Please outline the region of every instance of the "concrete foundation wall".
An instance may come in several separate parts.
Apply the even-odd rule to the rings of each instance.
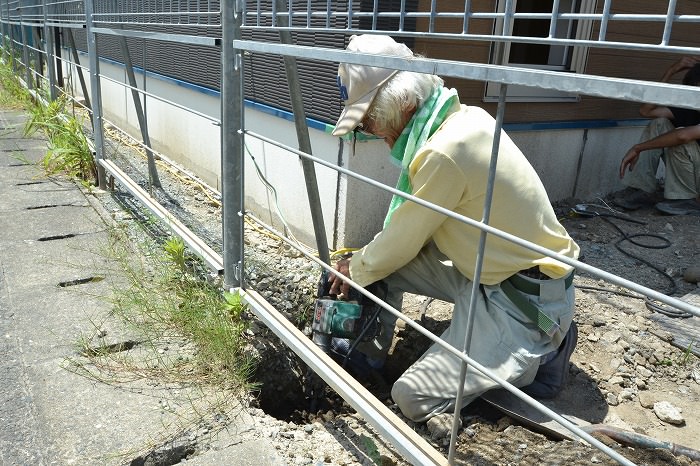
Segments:
[[[552,202],[568,198],[593,199],[622,188],[617,175],[619,163],[626,150],[637,141],[643,126],[627,126],[533,130],[512,129],[507,132],[530,161],[542,179]],[[251,137],[246,137],[247,148],[245,176],[246,208],[262,219],[282,229],[278,208],[295,236],[304,243],[315,246],[314,233],[304,176],[298,155]],[[316,169],[326,233],[330,248],[358,247],[370,240],[380,229],[392,194],[317,164]],[[205,118],[149,97],[146,101],[149,135],[155,149],[220,190],[220,127]],[[391,161],[385,143],[379,140],[359,141],[343,141],[330,135],[328,126],[317,124],[310,131],[313,155],[391,186],[395,185],[399,170]],[[217,119],[221,113],[218,93],[157,76],[147,75],[146,90]],[[247,129],[292,147],[298,147],[293,120],[283,113],[246,106],[245,125]],[[102,79],[103,110],[106,118],[140,139],[140,133],[130,90]],[[121,82],[127,81],[124,66],[102,61],[101,73]],[[260,171],[275,190],[278,197],[260,180],[251,153]],[[143,87],[144,75],[137,72],[138,87]],[[80,95],[77,77],[73,77],[74,92]]]
[[[610,128],[522,131],[510,131],[509,135],[524,153],[542,179],[552,202],[568,198],[589,199],[604,196],[622,188],[618,175],[620,162],[628,148],[638,142],[644,126],[623,126]]]

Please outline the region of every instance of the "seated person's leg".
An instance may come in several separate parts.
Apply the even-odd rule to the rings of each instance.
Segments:
[[[656,208],[665,213],[673,215],[700,215],[700,146],[696,141],[685,144],[668,148],[664,160],[666,164],[666,175],[664,193],[664,201],[656,204]]]
[[[622,182],[624,186],[635,188],[647,193],[654,193],[657,188],[657,183],[656,176],[663,149],[649,150],[642,152],[633,170],[626,172]],[[668,119],[662,118],[651,120],[640,137],[641,142],[649,140],[674,129],[673,125]]]
[[[613,203],[627,210],[634,210],[645,207],[650,207],[662,200],[660,193],[656,193],[659,187],[656,176],[663,152],[662,148],[642,152],[633,170],[627,170],[621,182],[627,188],[613,196]],[[668,119],[658,118],[649,123],[642,134],[640,142],[646,141],[673,129],[673,125]]]

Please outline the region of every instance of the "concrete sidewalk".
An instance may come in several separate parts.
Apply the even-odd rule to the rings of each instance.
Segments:
[[[144,454],[160,446],[163,455],[201,448],[196,430],[182,433],[182,420],[188,407],[187,402],[172,401],[179,397],[187,399],[187,388],[166,386],[160,382],[146,380],[125,384],[100,383],[94,378],[83,377],[68,369],[90,362],[78,352],[78,340],[106,331],[105,340],[125,338],[125,329],[110,316],[110,283],[121,281],[118,272],[98,252],[108,239],[109,219],[94,196],[87,196],[72,182],[47,179],[35,164],[46,152],[46,141],[36,138],[24,139],[21,135],[26,115],[22,112],[3,111],[0,117],[0,397],[0,465],[78,464],[143,464]],[[245,465],[284,464],[269,441],[259,437],[251,427],[253,423],[242,408],[233,417],[236,421],[214,439],[207,439],[205,451],[187,462],[201,465],[228,464]],[[166,449],[173,439],[180,449]]]

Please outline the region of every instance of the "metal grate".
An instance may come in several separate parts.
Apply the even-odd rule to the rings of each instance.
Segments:
[[[140,30],[145,27],[152,31],[167,30],[186,34],[194,32],[215,37],[220,37],[220,13],[218,0],[179,0],[175,3],[171,0],[149,0],[145,1],[127,0],[97,0],[95,4],[93,20],[96,27],[119,28],[133,28],[138,25]]]
[[[579,45],[598,47],[613,47],[685,52],[698,52],[693,38],[680,33],[674,34],[674,26],[685,23],[699,23],[700,19],[693,1],[681,2],[671,1],[664,5],[660,1],[656,13],[639,13],[626,11],[624,6],[612,8],[612,0],[602,1],[598,12],[568,12],[559,10],[560,2],[554,1],[552,11],[516,11],[516,1],[475,2],[441,1],[439,9],[437,0],[428,2],[392,1],[350,0],[346,2],[329,2],[292,1],[287,10],[278,11],[271,1],[256,1],[254,9],[248,8],[245,13],[243,27],[248,29],[277,28],[292,30],[309,30],[351,34],[356,34],[381,30],[391,31],[392,35],[414,37],[416,29],[411,29],[417,24],[422,38],[467,40],[476,41]],[[509,26],[513,21],[525,19],[547,21],[548,33],[545,37],[501,34],[494,28],[484,32],[483,24],[502,22]],[[598,37],[558,39],[557,30],[565,21],[591,21]],[[656,26],[658,37],[641,40],[638,35],[621,36],[610,29],[622,23],[637,23],[648,26]],[[291,25],[287,27],[280,26],[280,18],[291,18]],[[506,4],[504,11],[494,11],[494,4]],[[652,30],[647,27],[645,32],[648,37]],[[386,24],[392,24],[390,28],[381,27]]]

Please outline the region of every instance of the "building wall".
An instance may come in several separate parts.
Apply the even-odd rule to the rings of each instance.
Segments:
[[[622,122],[607,120],[588,127],[577,123],[543,125],[511,124],[505,128],[541,176],[552,202],[570,198],[591,199],[621,188],[616,174],[619,161],[626,149],[636,141],[642,130],[643,120]],[[248,136],[245,141],[261,172],[277,191],[277,200],[259,179],[250,155],[246,155],[246,209],[282,230],[277,205],[296,237],[305,244],[315,245],[313,229],[302,168],[297,155]],[[381,228],[391,194],[325,167],[316,164],[316,170],[327,237],[332,248],[361,246],[370,240]],[[148,97],[146,103],[150,136],[154,148],[216,188],[221,189],[219,127],[206,119]],[[330,126],[312,121],[310,132],[313,154],[322,159],[391,186],[396,184],[399,169],[390,162],[387,145],[381,140],[355,141],[330,136]],[[170,79],[148,74],[145,87],[148,91],[216,118],[220,114],[219,94]],[[247,106],[245,116],[246,129],[297,148],[295,127],[290,115],[260,106]],[[139,138],[140,134],[129,90],[103,79],[102,84],[105,117]],[[101,72],[117,80],[126,81],[124,66],[109,62],[101,62]],[[143,74],[137,73],[138,86],[143,86]],[[78,80],[74,76],[75,93],[79,94]]]
[[[639,103],[607,99],[589,96],[579,96],[579,101],[575,102],[508,103],[505,119],[506,123],[576,120],[622,119],[639,118],[638,109]],[[681,55],[635,50],[621,50],[605,48],[589,48],[585,73],[590,75],[658,81],[666,69]],[[428,57],[433,58],[488,64],[492,46],[484,41],[440,40],[416,39],[416,50]],[[658,44],[663,30],[663,23],[653,22],[615,21],[609,23],[606,38],[610,41]],[[446,80],[446,84],[458,90],[463,103],[482,106],[495,116],[496,104],[484,102],[485,83],[451,78]],[[666,14],[668,6],[667,0],[650,0],[643,2],[635,0],[617,0],[612,3],[611,13]],[[679,22],[674,25],[669,44],[676,46],[697,46],[698,40],[697,24]],[[489,20],[472,20],[469,24],[469,34],[493,34],[493,22]],[[700,0],[686,0],[677,4],[676,14],[697,15],[700,10]],[[462,20],[443,20],[435,28],[440,31],[460,33],[462,29]],[[445,0],[440,2],[440,12],[464,11],[464,2],[460,0]],[[473,0],[472,11],[495,11],[496,0]],[[430,0],[422,0],[419,11],[430,11]],[[595,21],[590,37],[597,38],[599,34],[599,25]],[[427,30],[427,19],[422,19],[417,24],[418,30]],[[601,13],[604,1],[597,0],[595,13]],[[680,83],[681,75],[674,81]]]

